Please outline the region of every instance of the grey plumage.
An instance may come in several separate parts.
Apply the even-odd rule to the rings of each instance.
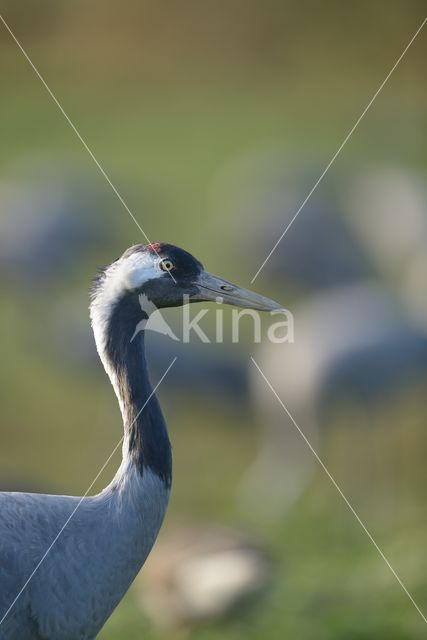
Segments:
[[[88,640],[94,637],[125,593],[151,549],[164,515],[168,493],[162,481],[149,471],[142,477],[125,462],[111,484],[98,496],[85,498],[65,529],[0,627],[0,639],[33,640],[78,638]],[[80,501],[77,497],[43,495],[39,494],[1,493],[0,500],[2,519],[0,525],[1,550],[0,555],[0,610],[6,611],[62,526]]]

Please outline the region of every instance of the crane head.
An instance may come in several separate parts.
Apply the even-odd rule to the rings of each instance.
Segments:
[[[171,244],[163,243],[146,244],[129,247],[120,258],[100,272],[93,283],[92,300],[99,303],[99,297],[103,298],[104,304],[112,306],[122,298],[143,294],[158,308],[173,307],[180,306],[188,302],[211,301],[264,311],[278,310],[284,308],[272,300],[236,285],[206,271],[201,263],[188,252]]]

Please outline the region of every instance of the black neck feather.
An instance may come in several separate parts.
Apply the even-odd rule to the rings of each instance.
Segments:
[[[107,343],[107,355],[110,365],[114,370],[117,377],[118,387],[124,409],[124,426],[129,448],[129,455],[137,466],[141,474],[148,468],[159,476],[168,487],[171,483],[172,462],[171,457],[171,449],[165,421],[159,403],[150,383],[144,348],[144,332],[140,331],[132,340],[137,325],[144,317],[138,301],[130,298],[123,298],[116,306],[109,321]]]

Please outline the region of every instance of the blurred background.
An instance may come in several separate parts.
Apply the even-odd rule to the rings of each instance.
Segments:
[[[143,573],[98,637],[104,640],[187,638],[201,639],[399,640],[425,638],[425,624],[249,360],[252,353],[421,608],[427,611],[427,464],[427,350],[426,33],[422,32],[256,281],[255,289],[282,302],[295,317],[295,344],[251,344],[249,320],[246,343],[232,344],[226,330],[225,345],[183,344],[152,334],[149,346],[154,381],[158,379],[175,354],[180,358],[159,391],[174,447],[174,488],[166,523]],[[194,253],[209,270],[247,286],[265,257],[424,18],[425,5],[421,0],[360,2],[268,0],[63,2],[58,0],[16,3],[4,1],[3,15],[151,239],[173,242]],[[87,313],[89,282],[97,269],[143,238],[6,31],[1,25],[0,176],[0,378],[0,489],[83,494],[122,434],[117,402],[95,353]],[[116,456],[99,479],[97,490],[109,482],[119,462]],[[170,309],[164,316],[179,331],[181,316]]]

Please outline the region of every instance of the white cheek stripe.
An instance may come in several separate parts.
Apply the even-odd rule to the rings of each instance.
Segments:
[[[151,256],[143,253],[136,253],[114,263],[106,270],[103,281],[90,307],[90,313],[97,349],[108,375],[111,377],[105,352],[108,324],[113,310],[121,296],[127,291],[141,287],[148,280],[158,277],[161,273],[158,265],[159,261]]]

